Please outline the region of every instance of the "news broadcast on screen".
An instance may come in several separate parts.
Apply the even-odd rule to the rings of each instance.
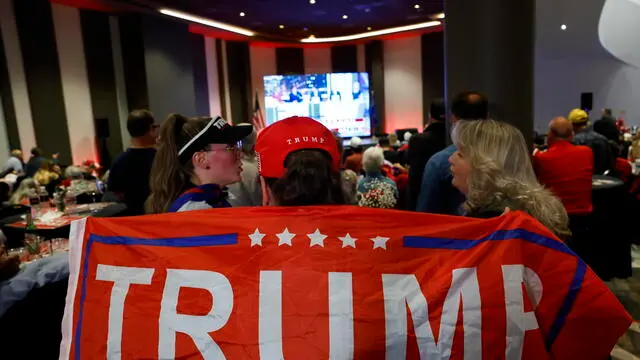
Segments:
[[[368,73],[328,73],[326,74],[289,75],[272,75],[264,77],[265,99],[265,110],[267,125],[294,115],[310,117],[320,122],[330,129],[338,131],[340,137],[371,136],[369,81]]]

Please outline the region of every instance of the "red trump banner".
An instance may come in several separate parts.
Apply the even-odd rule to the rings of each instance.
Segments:
[[[60,358],[82,359],[440,359],[604,359],[632,320],[602,281],[554,235],[529,216],[516,212],[486,220],[341,206],[318,207],[276,207],[223,209],[119,219],[88,219],[73,223],[68,291]]]

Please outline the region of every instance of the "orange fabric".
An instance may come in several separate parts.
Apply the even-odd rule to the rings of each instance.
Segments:
[[[362,170],[362,160],[363,156],[362,153],[354,153],[352,154],[346,158],[344,168],[347,169],[354,171],[357,175],[361,174]]]
[[[592,212],[592,181],[594,166],[593,153],[589,147],[574,145],[567,141],[558,141],[551,145],[547,151],[537,153],[534,157],[534,167],[539,181],[560,198],[565,208],[569,214],[587,214]]]
[[[206,358],[247,359],[424,359],[427,354],[439,358],[463,359],[472,356],[485,359],[604,359],[632,320],[603,282],[553,234],[528,215],[517,211],[488,220],[346,206],[220,209],[128,218],[90,218],[72,229],[69,286],[60,358],[85,359],[107,358],[107,348],[125,359],[155,359],[170,346],[170,352],[161,358],[202,359],[201,351],[215,349],[221,355]],[[180,322],[203,334],[199,341],[173,325]],[[205,274],[210,281],[211,290],[195,285]],[[105,269],[127,270],[122,273],[104,273]],[[146,272],[145,276],[132,276],[129,271]],[[198,328],[212,322],[218,324],[212,328]],[[113,276],[121,276],[117,288]]]

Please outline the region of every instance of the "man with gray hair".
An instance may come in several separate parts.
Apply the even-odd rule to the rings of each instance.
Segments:
[[[262,206],[262,197],[260,185],[257,160],[255,150],[255,146],[257,137],[257,133],[255,127],[251,134],[244,138],[242,142],[242,166],[241,181],[228,186],[229,195],[228,200],[233,207],[254,206]],[[239,124],[240,125],[252,125],[247,123]]]

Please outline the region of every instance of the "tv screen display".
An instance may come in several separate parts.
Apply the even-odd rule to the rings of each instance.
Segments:
[[[289,75],[272,75],[264,77],[265,99],[265,114],[267,125],[291,116],[305,116],[310,117],[320,122],[330,129],[338,131],[341,137],[365,136],[371,136],[369,81],[368,73],[329,73],[325,74]]]

